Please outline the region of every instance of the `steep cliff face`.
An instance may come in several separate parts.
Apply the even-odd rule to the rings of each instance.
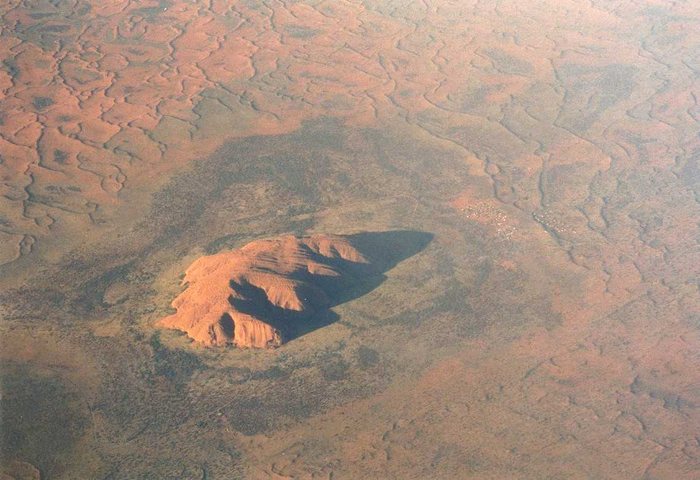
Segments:
[[[207,346],[221,346],[232,344],[238,347],[264,348],[277,347],[285,341],[298,322],[304,322],[330,307],[343,288],[371,269],[367,258],[353,246],[349,237],[322,235],[299,237],[291,236],[255,241],[239,249],[199,258],[187,270],[183,283],[188,287],[171,304],[178,312],[160,320],[159,326],[180,330],[196,341]]]

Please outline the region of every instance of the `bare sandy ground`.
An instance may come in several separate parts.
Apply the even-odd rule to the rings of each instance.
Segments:
[[[23,478],[159,478],[527,478],[694,479],[700,477],[700,352],[699,141],[700,8],[693,1],[422,2],[26,1],[10,0],[0,6],[0,277],[2,420],[2,475]],[[395,251],[380,283],[332,308],[333,320],[272,351],[200,348],[183,336],[155,328],[180,290],[181,274],[198,258],[278,235],[354,234],[381,231]]]

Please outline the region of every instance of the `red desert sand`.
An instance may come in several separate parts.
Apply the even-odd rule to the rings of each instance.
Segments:
[[[347,237],[326,235],[300,237],[288,236],[252,242],[239,249],[199,258],[187,270],[182,283],[188,287],[171,304],[178,312],[159,321],[160,326],[183,331],[195,341],[207,346],[222,346],[233,344],[238,347],[267,348],[279,346],[285,341],[290,322],[304,321],[331,306],[331,298],[338,285],[354,266],[367,266],[369,262],[350,242]]]

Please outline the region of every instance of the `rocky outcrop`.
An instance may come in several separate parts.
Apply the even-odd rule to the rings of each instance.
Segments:
[[[160,320],[159,326],[180,330],[199,343],[208,346],[222,346],[232,344],[238,347],[268,348],[279,346],[305,323],[322,314],[341,297],[345,290],[355,285],[374,270],[365,256],[352,244],[352,237],[324,235],[297,237],[289,235],[278,238],[256,241],[238,249],[200,258],[187,269],[183,284],[188,286],[171,304],[178,312]]]
[[[0,467],[0,480],[40,480],[41,477],[40,472],[36,467],[29,463],[17,460],[11,460],[1,464]]]

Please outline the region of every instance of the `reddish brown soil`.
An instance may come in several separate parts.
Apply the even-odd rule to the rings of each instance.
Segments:
[[[1,462],[27,462],[56,478],[451,478],[700,479],[700,357],[700,263],[699,10],[697,1],[637,0],[370,1],[6,0],[0,7],[0,322],[2,395],[20,413],[1,416],[12,428]],[[178,275],[194,258],[222,273],[212,280],[197,269],[173,322],[203,343],[264,345],[285,339],[279,324],[264,313],[235,311],[240,325],[231,334],[216,324],[230,307],[231,279],[238,278],[283,292],[262,303],[306,308],[288,271],[267,276],[238,267],[262,261],[241,253],[215,254],[265,235],[397,230],[429,231],[436,238],[425,252],[390,273],[382,286],[331,310],[341,319],[272,351],[198,348],[172,332],[152,328],[177,292]],[[51,398],[63,383],[83,397],[37,404],[29,415],[4,384],[35,377],[25,397]],[[77,408],[84,423],[57,424],[56,417]],[[305,259],[293,268],[277,258],[273,269],[309,269]],[[57,358],[75,348],[80,362]]]

